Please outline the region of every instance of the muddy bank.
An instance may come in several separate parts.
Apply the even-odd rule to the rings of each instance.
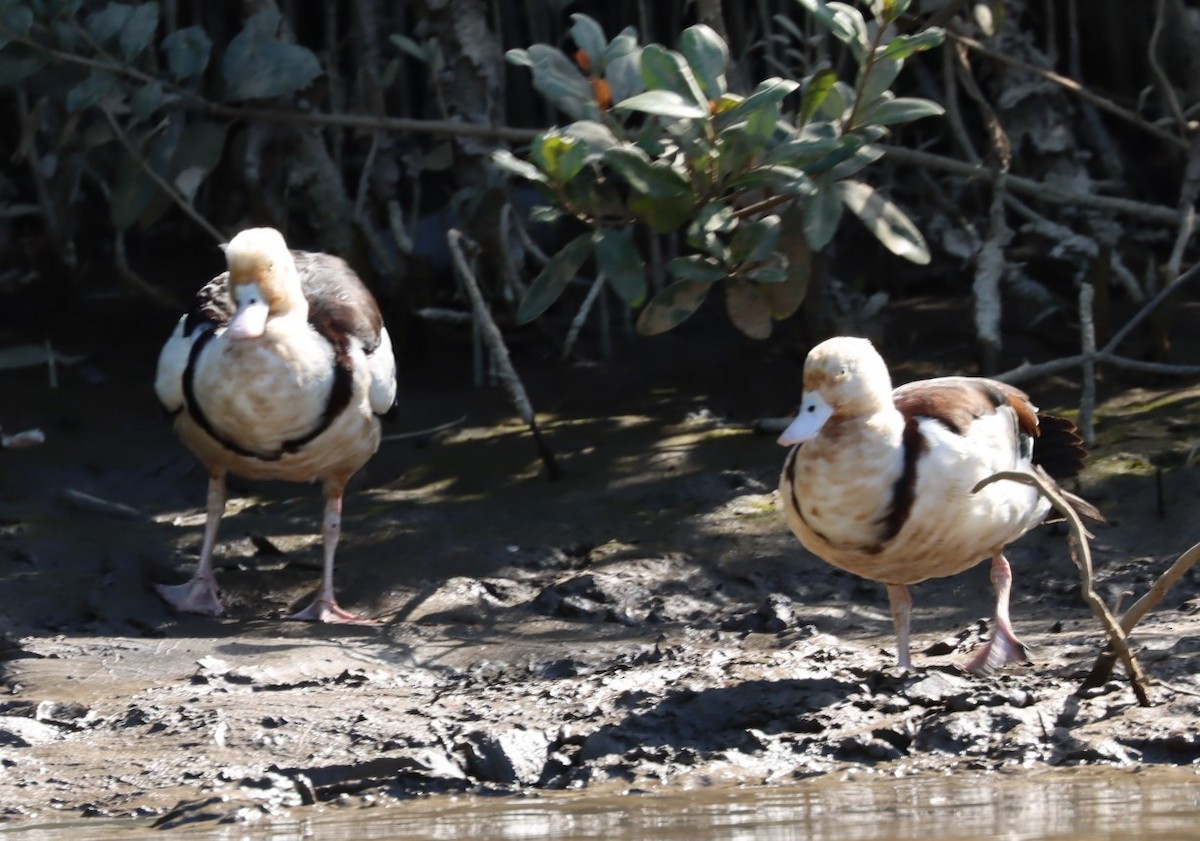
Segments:
[[[1074,693],[1096,655],[1102,632],[1082,603],[1063,532],[1046,527],[1013,547],[1014,619],[1035,660],[984,679],[954,668],[986,635],[992,600],[986,567],[914,588],[915,675],[897,673],[884,588],[834,570],[801,551],[775,511],[774,489],[783,451],[749,421],[790,410],[798,361],[748,345],[694,353],[699,372],[691,382],[644,365],[564,371],[547,364],[531,389],[569,478],[544,481],[531,443],[497,391],[472,391],[459,376],[410,380],[392,434],[468,417],[448,432],[387,443],[348,496],[337,584],[344,606],[379,619],[378,625],[328,628],[280,621],[319,576],[319,493],[309,486],[233,484],[219,552],[220,578],[231,614],[221,619],[175,616],[151,593],[149,582],[183,580],[197,560],[205,479],[165,426],[148,394],[149,362],[76,370],[52,393],[38,371],[5,372],[5,430],[41,425],[48,437],[42,448],[0,452],[0,550],[5,694],[0,702],[0,807],[11,823],[48,816],[154,816],[166,827],[198,820],[255,820],[287,810],[386,802],[428,792],[706,785],[715,782],[772,783],[855,768],[887,774],[1149,763],[1199,768],[1200,577],[1191,572],[1136,638],[1158,705],[1141,709],[1120,678],[1079,698]],[[1122,391],[1081,491],[1110,515],[1094,546],[1102,596],[1139,595],[1196,538],[1197,470],[1184,467],[1200,391],[1175,388],[1140,394]]]

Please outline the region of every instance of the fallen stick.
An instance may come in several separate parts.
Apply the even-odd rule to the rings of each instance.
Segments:
[[[1173,585],[1200,559],[1200,543],[1197,543],[1184,552],[1169,569],[1156,579],[1149,591],[1131,606],[1121,617],[1120,626],[1125,634],[1129,633],[1145,615],[1159,604]],[[1082,688],[1089,688],[1101,685],[1109,680],[1118,655],[1110,646],[1100,653]]]

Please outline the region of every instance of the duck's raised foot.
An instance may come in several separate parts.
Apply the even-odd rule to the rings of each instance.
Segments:
[[[977,675],[989,675],[1010,662],[1029,662],[1028,648],[1011,632],[998,628],[990,641],[961,666],[966,670]]]

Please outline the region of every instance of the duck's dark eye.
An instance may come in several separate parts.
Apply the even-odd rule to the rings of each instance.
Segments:
[[[807,407],[807,411],[811,413],[815,411],[816,408],[815,404],[811,404]]]

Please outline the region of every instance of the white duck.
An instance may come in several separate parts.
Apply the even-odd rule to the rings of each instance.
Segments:
[[[991,557],[991,578],[996,594],[995,627],[991,640],[965,667],[974,672],[987,672],[1027,655],[1010,624],[1009,603],[1012,575],[1003,547],[1045,520],[1051,506],[1036,489],[1016,482],[995,482],[972,494],[978,481],[1001,471],[1048,471],[1062,478],[1077,474],[1086,452],[1071,422],[1039,413],[1022,391],[998,381],[969,377],[946,377],[913,382],[893,390],[886,363],[867,339],[836,337],[812,348],[804,366],[804,390],[799,415],[778,440],[790,448],[780,479],[781,504],[790,528],[806,548],[835,567],[886,584],[897,640],[899,666],[910,669],[909,637],[911,601],[907,586],[930,578],[952,576]],[[1083,499],[1065,494],[1080,514],[1100,522],[1099,512]]]
[[[357,617],[339,607],[333,590],[334,560],[339,537],[343,495],[348,479],[376,453],[380,440],[379,416],[392,407],[396,392],[395,362],[391,342],[375,299],[346,262],[329,254],[290,251],[281,233],[268,227],[242,230],[224,248],[229,269],[201,288],[190,312],[183,316],[159,355],[155,386],[160,401],[174,415],[176,432],[208,470],[207,518],[198,568],[190,581],[176,586],[158,585],[158,592],[180,611],[219,615],[223,612],[212,564],[213,549],[226,501],[226,473],[248,478],[322,482],[325,500],[323,528],[324,570],[319,590],[312,604],[289,618],[330,622],[354,622]]]

